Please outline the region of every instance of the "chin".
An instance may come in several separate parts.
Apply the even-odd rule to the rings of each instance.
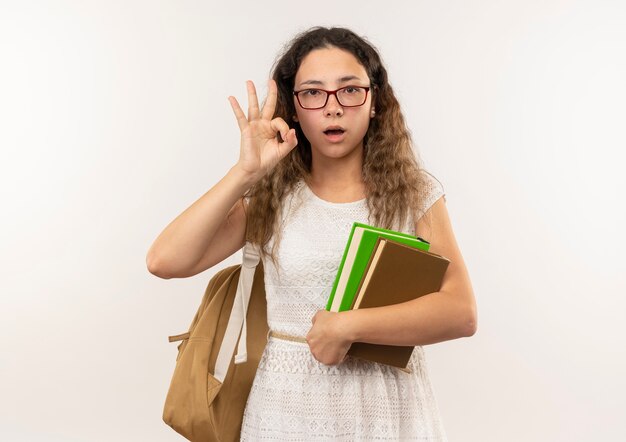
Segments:
[[[344,147],[337,146],[333,146],[329,148],[323,148],[318,150],[319,154],[325,157],[337,159],[344,158],[349,156],[355,152],[356,148],[352,148],[352,149]]]
[[[311,148],[324,157],[340,159],[338,158],[344,158],[353,154],[362,149],[362,145],[355,146],[351,146],[347,143],[340,143],[332,144],[324,143],[315,148]]]

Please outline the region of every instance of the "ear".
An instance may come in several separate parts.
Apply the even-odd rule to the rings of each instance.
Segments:
[[[298,122],[299,121],[297,115],[293,115],[292,119],[293,119],[294,122]]]
[[[371,109],[370,118],[374,118],[375,114],[375,109],[373,108]]]

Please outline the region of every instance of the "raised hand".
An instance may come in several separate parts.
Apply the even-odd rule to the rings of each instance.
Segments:
[[[262,110],[260,111],[255,87],[253,81],[247,81],[248,103],[248,117],[244,114],[236,98],[232,96],[228,97],[230,103],[237,120],[241,133],[240,157],[237,166],[243,171],[251,176],[255,182],[266,174],[297,145],[295,130],[290,128],[284,120],[279,117],[272,119],[275,110],[277,98],[277,86],[274,80],[269,80],[269,90],[266,102]],[[282,142],[277,138],[277,133],[281,134]]]

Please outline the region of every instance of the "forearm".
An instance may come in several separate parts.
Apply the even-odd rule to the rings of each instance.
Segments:
[[[234,165],[220,181],[170,223],[157,238],[152,245],[147,256],[148,266],[167,268],[172,272],[190,267],[197,263],[204,254],[216,232],[234,204],[254,182]]]
[[[474,303],[468,300],[474,297],[462,297],[446,292],[436,292],[404,303],[382,307],[351,310],[339,314],[344,316],[347,332],[351,341],[393,345],[426,345],[473,335],[476,328],[476,311]]]

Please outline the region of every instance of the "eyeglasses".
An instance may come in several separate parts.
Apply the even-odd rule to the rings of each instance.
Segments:
[[[363,105],[366,101],[368,92],[371,87],[351,86],[348,86],[332,91],[321,89],[306,89],[293,92],[302,108],[307,110],[320,109],[326,106],[329,96],[334,94],[340,106],[347,107],[357,107]]]

